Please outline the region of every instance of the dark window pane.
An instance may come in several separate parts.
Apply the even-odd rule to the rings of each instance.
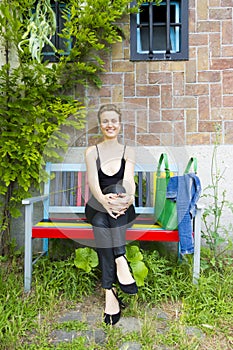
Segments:
[[[65,19],[63,17],[63,11],[65,8],[65,4],[53,3],[51,5],[53,10],[54,10],[56,16],[57,28],[56,33],[52,36],[51,41],[58,51],[62,50],[63,52],[64,50],[64,54],[69,51],[71,45],[71,41],[69,42],[68,43],[66,39],[61,38],[59,34],[62,33],[62,29],[64,28]],[[43,54],[45,58],[45,59],[54,60],[55,58],[55,53],[51,46],[47,44],[46,44],[43,49]]]
[[[151,32],[153,36],[152,43],[152,50],[156,52],[157,51],[166,51],[167,44],[166,41],[166,26],[167,10],[166,5],[163,1],[160,6],[152,5],[153,17],[150,24],[149,5],[141,5],[141,11],[138,15],[138,26],[140,29],[137,34],[139,36],[138,40],[138,52],[149,52],[150,32],[150,25],[153,27]],[[171,25],[170,30],[170,40],[169,45],[171,50],[176,52],[180,52],[180,33],[179,26],[175,27]],[[180,18],[180,9],[179,2],[175,3],[177,4],[171,3],[170,10],[170,23],[175,25],[175,23],[179,24]]]

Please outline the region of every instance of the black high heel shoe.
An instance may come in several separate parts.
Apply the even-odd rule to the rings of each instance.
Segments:
[[[137,294],[138,290],[138,288],[136,282],[130,283],[132,284],[123,284],[119,282],[119,278],[118,281],[120,287],[123,292],[129,294],[129,295],[133,295]],[[126,258],[124,254],[123,256],[124,258],[127,262],[128,263],[127,259]]]
[[[109,315],[111,314],[104,313],[104,321],[106,325],[114,325],[120,320],[121,314],[121,308],[125,308],[125,304],[122,301],[117,295],[113,289],[111,289],[111,290],[113,294],[117,300],[119,304],[120,310],[117,314]]]
[[[121,309],[117,314],[109,315],[111,314],[104,313],[104,321],[106,325],[115,325],[120,319],[121,313]]]
[[[138,288],[136,282],[134,282],[130,284],[123,284],[119,282],[119,285],[121,289],[124,293],[126,293],[130,295],[134,295],[137,294],[138,290]]]

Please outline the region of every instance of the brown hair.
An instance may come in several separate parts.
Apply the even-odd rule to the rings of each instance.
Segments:
[[[118,114],[120,123],[121,121],[121,112],[120,110],[116,105],[112,104],[104,104],[106,105],[102,105],[99,109],[98,114],[98,119],[100,123],[100,117],[103,112],[108,111],[114,111]]]

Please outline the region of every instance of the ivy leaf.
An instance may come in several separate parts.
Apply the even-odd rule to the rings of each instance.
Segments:
[[[88,247],[84,247],[86,248],[80,248],[76,249],[75,253],[76,255],[74,261],[75,266],[83,270],[87,273],[89,273],[92,269],[98,265],[98,257],[96,252],[92,249]]]
[[[127,246],[126,248],[126,252],[127,260],[131,263],[143,260],[143,256],[141,252],[140,251],[139,247],[135,245],[131,246]]]
[[[138,286],[144,286],[144,280],[146,277],[148,273],[148,269],[144,263],[143,261],[138,261],[136,262],[132,262],[130,265],[132,269],[133,275]]]

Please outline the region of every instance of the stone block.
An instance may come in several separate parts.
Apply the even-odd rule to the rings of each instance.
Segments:
[[[146,62],[138,62],[136,65],[136,83],[139,84],[147,84],[148,82],[148,63]]]
[[[197,32],[200,33],[208,33],[212,32],[217,33],[215,32],[220,32],[221,26],[221,22],[219,20],[211,21],[208,20],[204,21],[198,21],[197,24]]]
[[[196,9],[197,13],[197,16],[198,20],[203,20],[208,19],[208,1],[206,0],[200,0],[196,2],[197,6],[196,4],[197,8]]]
[[[212,57],[221,57],[222,54],[221,53],[222,48],[221,43],[221,34],[219,33],[210,33],[209,36],[209,50],[210,64],[212,60]]]
[[[185,67],[186,69],[185,68],[185,73],[186,83],[192,83],[196,82],[197,71],[196,66],[196,58],[195,60],[191,60],[188,62],[187,63]]]
[[[201,132],[215,132],[216,128],[216,123],[218,122],[214,121],[199,121],[198,126],[198,131]]]
[[[161,108],[171,108],[172,106],[172,101],[173,97],[172,90],[172,86],[170,85],[162,85],[161,88]]]
[[[195,109],[193,110],[187,110],[186,113],[186,132],[193,132],[193,133],[197,132],[197,119],[198,119],[197,115],[197,111]]]
[[[182,109],[163,109],[161,112],[162,120],[165,121],[173,121],[184,120],[184,110]]]
[[[210,69],[213,70],[220,70],[233,69],[233,58],[215,58],[217,59],[212,59],[210,62]]]
[[[209,11],[209,20],[221,20],[232,19],[232,8],[228,7],[226,8],[218,7],[216,8],[210,8]]]
[[[210,101],[209,96],[200,96],[198,99],[198,112],[199,120],[209,120],[210,118],[210,109],[209,104],[210,106]]]
[[[233,121],[229,122],[227,122],[225,123],[224,136],[224,144],[232,144],[233,142]]]
[[[173,96],[176,95],[184,95],[184,91],[185,87],[184,82],[184,72],[174,72],[173,75]]]
[[[195,96],[204,95],[208,95],[209,91],[209,84],[201,83],[192,83],[190,84],[186,84],[185,90],[186,94],[186,96],[190,96],[188,95]]]
[[[160,92],[159,86],[155,85],[136,85],[136,96],[149,96],[147,97],[154,96],[158,96]]]
[[[223,71],[223,94],[233,94],[233,69],[231,70]]]
[[[149,84],[160,84],[158,85],[167,84],[171,84],[172,82],[172,73],[170,72],[149,72],[148,76],[148,80]]]
[[[121,42],[119,42],[112,45],[112,59],[115,60],[122,60],[124,58],[123,53],[123,43]]]
[[[209,57],[209,50],[208,46],[201,46],[203,47],[198,47],[197,53],[198,71],[205,71],[209,70],[209,62],[210,64]]]
[[[191,108],[192,109],[197,107],[197,98],[193,96],[181,96],[177,97],[174,97],[173,100],[173,107],[176,108],[182,108],[187,109]]]
[[[160,120],[160,115],[161,111],[160,110],[161,100],[159,96],[155,98],[149,98],[148,103],[149,101],[149,121],[156,121]]]
[[[185,145],[185,134],[184,121],[178,121],[174,123],[174,146],[178,146]]]
[[[123,102],[124,97],[123,94],[123,86],[119,85],[114,85],[112,88],[112,100],[113,104],[114,102],[116,103]]]
[[[230,107],[233,107],[233,95],[229,95],[231,96],[223,96],[223,107],[228,107],[226,108]]]
[[[222,21],[222,44],[226,45],[227,44],[232,44],[233,42],[233,35],[232,20],[224,20],[226,21]]]
[[[126,105],[129,104],[132,106],[135,106],[136,109],[141,108],[139,107],[147,108],[147,103],[148,99],[145,97],[138,97],[134,98],[128,97],[130,98],[126,97],[124,98],[124,102]]]
[[[210,101],[211,107],[218,107],[222,106],[222,85],[220,84],[211,84],[210,87]]]
[[[137,146],[159,146],[160,144],[160,135],[156,134],[151,134],[145,133],[147,134],[141,134],[137,135]]]
[[[101,75],[101,79],[103,83],[103,85],[111,85],[115,84],[120,85],[118,84],[123,84],[123,73],[111,73],[106,72],[106,73]]]
[[[219,71],[200,71],[202,72],[198,72],[198,82],[220,82],[221,80],[221,75]]]
[[[186,136],[186,144],[189,145],[209,145],[210,143],[210,133],[187,133]]]
[[[172,123],[171,123],[167,121],[162,122],[158,121],[159,122],[151,122],[149,125],[149,132],[152,133],[172,133]]]
[[[115,72],[132,72],[134,69],[134,64],[132,62],[125,60],[123,61],[113,61],[112,64],[112,71]]]

